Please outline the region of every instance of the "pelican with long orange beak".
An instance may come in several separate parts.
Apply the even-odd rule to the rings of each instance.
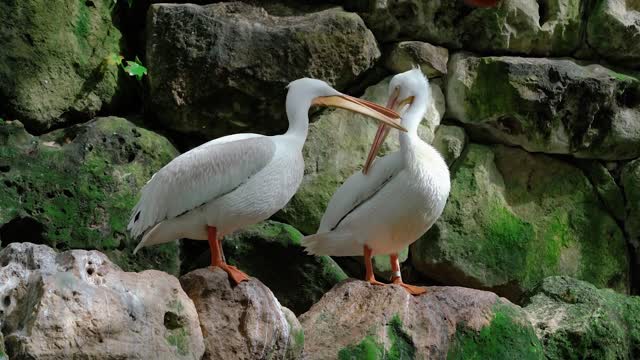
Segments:
[[[342,108],[369,116],[389,126],[405,131],[399,123],[399,114],[378,105],[340,93],[321,80],[304,78],[289,83],[286,101],[286,111],[289,122],[289,129],[284,135],[268,136],[247,133],[230,135],[210,141],[177,157],[153,175],[141,191],[140,200],[134,208],[128,228],[134,237],[145,234],[134,252],[145,246],[169,242],[182,238],[198,240],[208,240],[211,251],[211,266],[223,269],[236,284],[249,278],[246,274],[225,262],[221,244],[223,236],[247,226],[263,221],[285,206],[296,192],[303,178],[304,164],[302,149],[307,137],[309,121],[308,112],[312,105],[329,106]]]
[[[355,256],[364,254],[367,281],[375,285],[382,285],[374,276],[371,259],[372,255],[389,255],[393,274],[392,282],[405,288],[410,294],[417,295],[427,292],[424,288],[403,283],[400,271],[398,252],[418,239],[432,226],[442,213],[450,190],[450,180],[448,166],[438,151],[418,137],[417,130],[430,104],[433,100],[427,80],[418,68],[393,76],[389,86],[388,106],[399,111],[402,115],[401,123],[408,131],[399,135],[400,149],[381,158],[375,158],[389,131],[387,125],[380,125],[363,171],[353,174],[334,194],[323,216],[318,232],[303,239],[302,244],[310,254],[338,256]]]

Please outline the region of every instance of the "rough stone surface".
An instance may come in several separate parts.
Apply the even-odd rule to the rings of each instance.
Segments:
[[[0,333],[0,360],[8,360],[8,357],[7,357],[4,345],[4,338],[1,332]]]
[[[251,276],[257,277],[271,290],[282,305],[290,309],[296,314],[300,314],[306,311],[337,283],[348,277],[337,264],[328,256],[311,256],[306,254],[300,243],[303,236],[299,231],[289,225],[273,221],[267,221],[226,236],[223,242],[224,254],[229,263],[236,266]],[[203,241],[194,241],[193,248],[185,251],[183,271],[190,271],[196,268],[205,267],[210,264],[210,254],[207,243]]]
[[[150,7],[147,24],[147,61],[149,69],[150,109],[164,127],[183,133],[196,133],[209,138],[231,133],[253,131],[275,133],[286,130],[288,124],[284,111],[286,86],[290,81],[303,77],[320,78],[342,90],[373,65],[380,55],[375,39],[358,15],[334,8],[308,13],[301,13],[281,7],[266,9],[239,2],[201,6],[190,4],[155,4]]]
[[[282,307],[270,290],[255,278],[232,287],[226,273],[218,268],[212,269],[199,269],[182,276],[180,280],[183,287],[195,304],[203,332],[206,350],[202,360],[225,359],[299,359],[305,336],[297,320],[286,308]]]
[[[76,250],[58,253],[46,246],[27,243],[13,243],[0,252],[0,326],[4,334],[7,354],[12,359],[69,359],[70,354],[74,354],[74,358],[91,359],[200,359],[205,350],[195,306],[182,289],[177,279],[163,272],[152,270],[136,273],[123,272],[104,255],[96,251]]]
[[[33,0],[20,1],[3,1],[0,5],[0,21],[3,25],[0,31],[0,43],[2,47],[0,54],[0,116],[21,120],[32,131],[41,132],[73,122],[90,119],[101,109],[110,105],[115,101],[120,77],[126,76],[115,63],[110,64],[107,59],[120,54],[121,33],[115,26],[112,16],[113,0],[80,1],[66,0],[52,2]]]
[[[392,45],[387,56],[385,58],[385,66],[391,71],[395,73],[401,73],[411,69],[415,66],[419,66],[424,74],[430,78],[445,75],[447,72],[447,64],[449,52],[446,48],[434,46],[428,43],[416,41],[404,41]]]
[[[477,57],[463,53],[453,54],[450,60],[447,87],[447,115],[460,120],[492,140],[520,146],[531,152],[570,154],[576,157],[615,160],[628,159],[640,156],[640,93],[640,81],[635,77],[618,73],[598,65],[582,66],[571,60],[556,60],[540,58],[500,57]]]
[[[424,236],[411,246],[410,254],[414,267],[426,276],[448,284],[490,289],[517,302],[523,292],[536,286],[543,278],[553,275],[570,275],[603,287],[610,287],[626,293],[629,276],[627,250],[623,232],[602,204],[596,191],[581,170],[565,162],[543,155],[530,154],[520,149],[501,146],[491,147],[471,143],[456,164],[452,178],[452,191],[442,216]]]
[[[636,0],[604,0],[598,2],[590,14],[587,27],[587,43],[601,56],[624,65],[640,68],[640,3]]]
[[[440,125],[436,131],[434,140],[432,144],[440,153],[444,158],[450,167],[462,154],[468,141],[467,136],[463,128],[457,126],[445,125]]]
[[[455,49],[463,48],[483,52],[497,52],[520,53],[540,55],[570,55],[581,43],[581,0],[552,0],[541,2],[533,0],[502,0],[493,8],[472,8],[459,1],[405,0],[401,1],[347,0],[347,9],[358,12],[379,40],[385,42],[400,39],[421,40]]]
[[[623,169],[621,176],[621,182],[623,187],[626,200],[626,216],[625,227],[631,243],[636,248],[636,264],[640,264],[640,236],[640,159],[628,163]]]
[[[96,249],[104,252],[123,269],[138,271],[152,267],[177,274],[179,258],[177,244],[166,244],[145,249],[137,256],[131,254],[137,242],[127,235],[126,227],[139,190],[155,171],[173,158],[178,153],[166,138],[138,127],[123,118],[105,117],[83,124],[59,130],[37,137],[30,136],[19,122],[0,122],[0,213],[0,242],[3,246],[9,243],[26,241],[48,245],[60,250],[73,248]]]
[[[606,289],[598,289],[591,284],[568,277],[549,277],[542,282],[528,301],[528,305],[524,309],[532,323],[539,338],[543,345],[545,358],[551,360],[578,359],[636,359],[640,357],[640,298],[636,296],[625,296]]]
[[[373,286],[363,281],[347,280],[334,288],[300,318],[305,334],[304,359],[542,359],[542,348],[524,313],[520,308],[492,293],[459,287],[431,287],[426,295],[413,297],[397,285]]]
[[[619,221],[625,221],[625,202],[622,190],[617,184],[612,175],[606,167],[599,162],[595,161],[584,161],[577,164],[585,173],[591,182],[610,214]]]
[[[305,162],[305,177],[298,191],[291,201],[276,217],[294,226],[305,234],[315,233],[328,203],[336,189],[354,172],[360,170],[365,161],[378,125],[375,121],[340,109],[325,111],[313,119],[303,151]],[[434,99],[434,103],[426,114],[418,131],[421,138],[429,143],[433,140],[435,131],[444,113],[444,98],[439,86],[431,82],[431,88]],[[389,77],[378,84],[367,88],[362,98],[381,104],[387,104]],[[399,149],[398,134],[393,130],[380,151],[382,155]]]

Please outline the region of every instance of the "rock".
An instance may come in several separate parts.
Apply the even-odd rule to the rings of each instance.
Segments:
[[[463,48],[480,52],[492,52],[533,54],[541,56],[554,55],[569,55],[581,45],[581,0],[552,0],[542,3],[532,0],[503,0],[494,8],[471,8],[458,1],[407,0],[403,1],[347,0],[347,9],[358,12],[379,41],[387,42],[405,38],[424,41],[445,46],[450,49]]]
[[[310,359],[473,359],[542,359],[542,348],[523,311],[518,307],[492,293],[459,287],[430,287],[426,295],[413,297],[397,285],[373,286],[363,281],[347,280],[334,288],[300,318],[305,334],[304,359]]]
[[[385,66],[391,71],[395,73],[401,73],[410,70],[414,66],[420,66],[422,72],[430,78],[445,75],[447,72],[448,50],[446,48],[434,46],[428,43],[416,41],[404,41],[392,45],[391,49],[385,59]]]
[[[336,189],[354,172],[360,170],[365,161],[378,125],[373,121],[347,111],[339,110],[327,110],[315,117],[310,126],[308,137],[303,150],[305,162],[305,176],[299,190],[287,206],[276,215],[277,219],[292,225],[305,234],[315,233],[328,203]],[[439,86],[431,82],[431,88],[434,99],[434,104],[427,113],[418,131],[421,138],[429,143],[433,140],[434,132],[444,113],[444,98]],[[363,99],[386,105],[390,77],[377,84],[366,89]],[[382,147],[382,155],[399,149],[398,137],[393,131]]]
[[[467,136],[463,128],[457,126],[445,125],[440,125],[436,131],[434,140],[432,144],[440,153],[444,158],[450,167],[462,154],[467,142]]]
[[[578,163],[578,167],[582,168],[594,187],[600,197],[601,200],[611,215],[613,215],[617,221],[624,221],[625,217],[625,203],[622,191],[609,171],[605,166],[598,162],[594,161],[583,161]]]
[[[8,359],[4,345],[4,338],[1,332],[0,333],[0,360],[8,360]]]
[[[149,108],[163,127],[182,133],[196,133],[208,138],[239,132],[252,131],[274,133],[286,130],[288,124],[284,110],[286,86],[290,81],[303,77],[313,77],[327,81],[338,89],[343,89],[372,66],[380,56],[375,39],[358,15],[334,8],[306,13],[281,7],[267,9],[239,2],[201,6],[190,4],[155,4],[150,7],[147,24],[147,61],[149,69],[150,101]]]
[[[12,243],[0,252],[0,296],[3,300],[0,306],[0,324],[4,333],[7,355],[13,359],[67,359],[71,356],[89,359],[146,359],[150,358],[177,359],[200,359],[204,351],[203,339],[194,305],[181,288],[177,279],[163,272],[152,270],[136,273],[123,272],[119,267],[109,261],[105,255],[95,251],[76,250],[57,253],[49,247],[27,243]]]
[[[203,360],[216,359],[299,359],[304,339],[304,335],[296,318],[286,308],[282,307],[268,288],[255,278],[232,287],[225,272],[218,268],[212,269],[199,269],[182,276],[180,280],[183,287],[195,304],[203,331],[206,349]]]
[[[18,121],[0,123],[0,191],[0,243],[5,246],[9,243],[26,241],[48,245],[60,250],[73,248],[96,249],[104,252],[115,262],[125,270],[136,271],[152,267],[174,273],[178,272],[179,255],[177,245],[172,243],[146,249],[138,255],[131,255],[137,242],[127,235],[126,227],[139,190],[154,173],[178,153],[167,139],[144,129],[137,127],[123,118],[105,117],[83,124],[59,130],[37,137],[29,136]]]
[[[522,293],[535,287],[543,278],[553,275],[569,275],[591,282],[597,286],[610,287],[626,293],[629,279],[627,249],[623,232],[601,203],[596,191],[582,171],[568,164],[545,155],[531,154],[516,148],[469,144],[464,154],[457,162],[452,177],[452,190],[442,216],[425,235],[411,246],[410,253],[413,266],[424,275],[445,284],[458,285],[492,290],[514,301],[518,301]]]
[[[587,38],[587,43],[601,56],[624,65],[638,68],[640,63],[640,6],[638,2],[633,0],[605,0],[598,3],[594,8],[590,14],[586,28]]]
[[[598,65],[582,66],[571,60],[555,60],[539,58],[499,57],[477,57],[459,52],[451,57],[447,79],[447,115],[459,120],[491,140],[522,147],[528,151],[564,154],[570,154],[579,158],[594,158],[612,160],[630,159],[640,156],[640,93],[640,79],[618,73]]]
[[[625,296],[606,289],[598,289],[591,284],[568,277],[547,277],[536,290],[524,309],[528,315],[543,346],[545,358],[550,360],[573,359],[637,359],[640,347],[640,299],[636,296]]]
[[[109,64],[109,58],[120,55],[121,32],[113,25],[116,21],[112,16],[113,0],[80,1],[70,0],[57,1],[52,3],[32,0],[4,2],[0,3],[0,23],[4,24],[0,40],[3,45],[0,54],[0,96],[3,100],[0,105],[0,117],[22,120],[29,130],[40,133],[74,122],[91,119],[98,111],[115,103],[117,99],[118,84],[125,75],[115,63]]]
[[[621,176],[621,182],[623,187],[626,200],[626,217],[625,226],[626,230],[629,235],[630,242],[636,250],[636,265],[640,264],[640,159],[637,160],[633,161],[624,166]]]
[[[300,243],[303,236],[299,231],[289,225],[273,221],[267,221],[226,236],[223,242],[224,253],[228,262],[250,275],[258,278],[271,290],[282,305],[290,309],[296,314],[300,314],[306,311],[337,283],[347,278],[343,270],[328,256],[311,256],[306,254]],[[210,263],[210,254],[207,243],[203,241],[195,241],[189,245],[194,248],[186,251],[184,264],[189,267],[183,267],[183,271],[189,271],[201,267],[207,267]]]

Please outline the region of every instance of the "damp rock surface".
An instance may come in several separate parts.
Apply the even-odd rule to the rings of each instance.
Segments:
[[[178,279],[161,271],[150,270],[139,273],[124,272],[103,254],[96,251],[73,250],[60,253],[46,246],[27,243],[12,243],[0,252],[0,324],[5,337],[6,354],[12,359],[68,359],[70,354],[85,359],[200,359],[205,350],[197,312],[193,303],[181,288]]]

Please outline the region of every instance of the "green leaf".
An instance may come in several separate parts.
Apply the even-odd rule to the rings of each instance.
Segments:
[[[137,80],[141,80],[143,76],[147,74],[147,68],[143,66],[137,57],[136,56],[136,61],[126,61],[127,65],[125,67],[124,65],[124,70],[131,76],[136,76]]]
[[[128,4],[129,8],[132,8],[134,0],[128,0]]]

